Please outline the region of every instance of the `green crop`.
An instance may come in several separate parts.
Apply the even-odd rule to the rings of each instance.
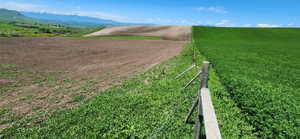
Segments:
[[[218,76],[233,100],[234,100],[245,116],[246,121],[255,128],[254,133],[261,138],[300,138],[300,94],[300,38],[300,29],[286,28],[224,28],[202,27],[194,27],[194,41],[199,51],[211,61]]]

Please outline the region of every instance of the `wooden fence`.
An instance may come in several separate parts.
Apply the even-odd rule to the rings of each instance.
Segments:
[[[200,86],[198,91],[198,95],[195,101],[190,109],[187,117],[186,118],[186,123],[189,123],[189,120],[193,112],[194,112],[196,108],[197,106],[197,111],[198,111],[195,123],[195,139],[205,138],[210,139],[221,139],[221,136],[215,112],[211,98],[210,93],[208,86],[209,74],[209,67],[210,63],[204,60],[201,75],[201,79]],[[201,134],[204,132],[201,130],[205,130],[205,135]]]

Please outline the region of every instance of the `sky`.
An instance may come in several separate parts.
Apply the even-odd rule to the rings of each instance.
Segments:
[[[4,8],[21,11],[45,12],[49,13],[87,16],[124,22],[137,23],[149,23],[161,25],[205,25],[231,27],[233,26],[244,27],[300,27],[300,0],[0,0],[0,8]]]

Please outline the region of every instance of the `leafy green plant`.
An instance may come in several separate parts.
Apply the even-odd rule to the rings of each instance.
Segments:
[[[33,106],[32,109],[34,111],[40,110],[42,107],[40,106]]]
[[[85,99],[86,97],[83,95],[77,95],[79,96],[75,96],[69,103],[79,102]]]
[[[233,99],[241,110],[247,122],[255,128],[254,133],[261,138],[300,138],[299,128],[300,100],[299,94],[300,90],[300,43],[299,39],[300,33],[300,29],[292,28],[273,28],[269,29],[263,28],[224,28],[202,27],[194,27],[194,41],[197,48],[203,54],[211,61],[221,82],[229,93],[231,98]]]
[[[1,108],[0,111],[0,116],[1,116],[9,112],[9,109],[5,109]]]

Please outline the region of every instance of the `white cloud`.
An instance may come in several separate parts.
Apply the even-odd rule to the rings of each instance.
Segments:
[[[127,19],[125,17],[111,14],[99,11],[74,11],[76,12],[71,12],[71,14],[73,14],[81,16],[87,16],[92,17],[105,19],[109,19],[117,21],[126,21]]]
[[[11,2],[0,1],[1,3],[0,8],[4,8],[14,10],[18,10],[27,11],[32,10],[41,6],[37,5],[25,3],[21,3]]]
[[[195,10],[200,11],[214,12],[215,13],[224,14],[229,13],[222,7],[198,7],[200,8],[195,8]]]
[[[244,24],[243,27],[252,27],[252,24]]]
[[[264,28],[273,27],[281,27],[281,25],[271,24],[259,24],[256,26]]]
[[[222,20],[214,25],[219,26],[223,26],[227,25],[230,21],[228,20]]]
[[[156,18],[148,18],[144,19],[135,21],[135,23],[147,23],[159,25],[198,25],[196,21],[184,19],[172,19]]]
[[[181,20],[180,23],[184,25],[185,24],[189,24],[189,21],[185,20]]]
[[[215,26],[222,27],[231,27],[238,26],[232,23],[230,22],[232,21],[226,20],[222,20],[214,24]]]

